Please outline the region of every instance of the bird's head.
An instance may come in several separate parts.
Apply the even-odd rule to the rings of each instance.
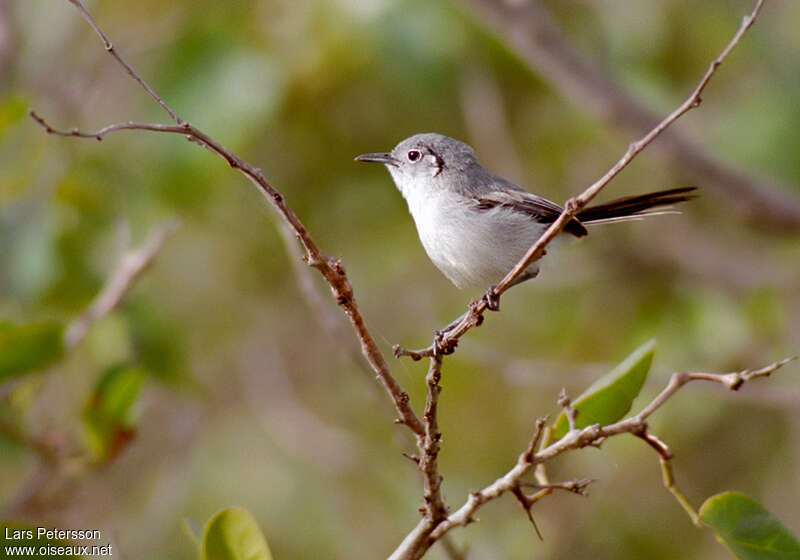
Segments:
[[[391,152],[362,154],[356,157],[355,161],[375,162],[385,164],[400,191],[407,197],[427,193],[432,190],[444,188],[459,183],[458,179],[469,167],[478,164],[473,149],[468,145],[452,138],[436,133],[422,133],[407,138],[400,142]]]

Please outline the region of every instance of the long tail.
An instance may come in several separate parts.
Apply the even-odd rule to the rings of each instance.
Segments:
[[[688,186],[621,198],[586,208],[578,213],[576,217],[579,221],[587,225],[640,219],[648,215],[672,213],[668,210],[650,211],[655,208],[669,206],[695,198],[697,194],[689,194],[698,189],[693,186]]]

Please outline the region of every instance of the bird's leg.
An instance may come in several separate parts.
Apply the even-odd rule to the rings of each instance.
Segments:
[[[528,280],[532,279],[537,277],[539,272],[538,268],[534,270],[527,270],[520,275],[509,287],[509,288],[517,285]]]
[[[455,348],[455,344],[445,344],[446,334],[455,328],[471,313],[473,313],[480,300],[471,302],[470,306],[470,310],[462,314],[457,318],[441,329],[434,331],[434,346],[436,353],[447,354],[452,353]],[[492,311],[499,311],[499,302],[500,294],[495,293],[496,285],[492,285],[481,298],[486,304],[486,308]],[[514,286],[527,280],[534,278],[538,275],[538,270],[533,271],[526,271],[515,280],[509,287]],[[483,321],[483,314],[477,314],[477,318],[475,326],[480,326]]]
[[[434,332],[433,349],[434,355],[448,355],[453,353],[458,343],[458,339],[447,340],[446,333],[453,328],[459,321],[455,321],[442,330],[435,330]]]
[[[495,293],[496,285],[492,285],[485,293],[483,296],[483,300],[485,301],[487,308],[492,311],[499,311],[500,305],[499,294]]]

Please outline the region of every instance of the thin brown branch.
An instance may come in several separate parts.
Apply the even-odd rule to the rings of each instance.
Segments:
[[[554,21],[541,0],[518,2],[499,0],[468,0],[479,17],[477,21],[495,29],[498,33],[529,67],[580,108],[590,112],[610,125],[637,135],[649,129],[660,117],[613,81],[602,65],[576,49]],[[771,181],[753,176],[711,155],[692,138],[678,130],[671,130],[653,147],[654,151],[680,163],[681,168],[699,177],[704,187],[712,190],[742,213],[763,227],[783,228],[793,231],[800,229],[800,199]],[[750,19],[762,8],[760,0]]]
[[[584,190],[581,194],[566,201],[563,211],[520,260],[495,287],[489,289],[486,296],[481,300],[470,304],[468,310],[456,326],[446,332],[436,344],[424,349],[415,351],[399,350],[395,354],[416,357],[430,356],[437,352],[451,352],[460,338],[470,329],[481,324],[485,311],[490,307],[489,300],[498,301],[501,295],[510,288],[529,266],[544,255],[547,246],[563,229],[575,215],[600,193],[602,189],[626,167],[649,145],[683,115],[692,109],[699,106],[702,100],[701,95],[719,67],[736,46],[754,22],[763,5],[763,0],[757,0],[755,7],[749,15],[743,18],[741,25],[728,43],[710,65],[690,95],[673,111],[654,126],[640,139],[631,143],[623,156],[601,177]]]
[[[553,492],[551,488],[544,488],[531,495],[525,494],[519,485],[511,489],[511,492],[515,497],[525,512],[528,519],[537,535],[540,540],[544,539],[536,523],[532,513],[532,508],[534,504],[547,495]]]
[[[318,270],[329,284],[335,299],[346,313],[361,344],[362,353],[391,398],[399,416],[398,422],[407,425],[419,440],[424,434],[423,424],[410,406],[408,395],[395,380],[383,355],[366,325],[355,300],[352,287],[340,261],[329,257],[321,251],[301,221],[285,201],[283,195],[268,182],[260,169],[242,159],[209,136],[189,123],[182,120],[177,115],[118,53],[106,35],[79,0],[67,0],[79,9],[81,13],[104,43],[106,49],[125,70],[177,124],[171,125],[129,122],[110,125],[94,133],[83,133],[77,130],[60,131],[51,126],[42,118],[32,112],[31,117],[50,134],[83,138],[102,139],[105,135],[122,130],[143,130],[157,132],[182,134],[221,157],[233,168],[245,175],[264,195],[282,219],[288,223],[305,252],[304,259],[308,265]]]
[[[603,439],[624,434],[634,434],[639,436],[646,431],[646,419],[668,401],[681,387],[694,380],[712,381],[733,389],[748,381],[770,374],[795,358],[787,358],[758,369],[722,374],[704,373],[674,373],[665,388],[637,414],[612,424],[604,426],[595,424],[581,429],[572,430],[559,440],[539,450],[531,458],[529,450],[536,445],[530,445],[519,457],[516,464],[505,474],[483,489],[471,493],[464,504],[432,529],[420,522],[412,533],[429,532],[425,539],[418,539],[412,544],[407,537],[394,552],[390,559],[420,558],[433,543],[454,528],[464,526],[474,521],[474,515],[484,504],[523,485],[522,479],[534,466],[548,462],[568,451],[592,446]],[[662,459],[668,452],[666,445],[651,435],[644,440],[656,449]],[[674,480],[670,478],[671,484],[666,487],[677,497]],[[409,544],[425,547],[423,551],[403,547]],[[742,381],[734,387],[731,382],[734,378]],[[541,485],[546,489],[555,485]],[[536,433],[531,441],[537,439]]]
[[[523,453],[520,459],[525,462],[532,462],[537,447],[542,439],[542,435],[547,431],[546,427],[547,417],[539,417],[536,421],[533,435],[526,450]],[[545,438],[545,441],[549,438]]]
[[[185,123],[178,125],[169,125],[153,123],[133,122],[117,123],[103,127],[103,128],[94,132],[83,132],[75,128],[66,131],[53,128],[39,115],[34,111],[30,111],[29,114],[36,122],[44,128],[47,134],[66,137],[71,137],[87,139],[103,140],[106,135],[123,130],[144,130],[148,131],[186,134],[189,129],[189,125]]]
[[[426,378],[427,393],[426,402],[423,418],[425,432],[420,449],[419,468],[423,475],[423,496],[425,503],[425,516],[429,518],[433,524],[437,524],[446,518],[448,511],[441,494],[442,477],[438,470],[437,460],[440,447],[441,434],[438,427],[438,400],[441,389],[440,383],[441,377],[442,357],[438,355],[430,359],[429,368]]]
[[[672,375],[668,384],[660,394],[637,415],[638,422],[642,423],[679,389],[687,383],[697,380],[709,381],[719,383],[731,390],[737,390],[745,382],[758,377],[768,376],[778,369],[797,358],[797,356],[792,356],[768,365],[762,368],[723,374],[717,374],[701,372],[688,373],[684,372],[679,372]]]
[[[658,453],[661,458],[668,461],[672,459],[673,455],[666,443],[661,440],[656,436],[650,433],[647,426],[643,425],[641,428],[632,432],[636,436],[640,438]]]
[[[180,223],[173,219],[156,226],[147,236],[145,240],[138,249],[128,251],[121,255],[107,282],[101,291],[87,308],[67,326],[64,335],[64,344],[67,349],[72,349],[83,339],[91,327],[96,321],[116,308],[123,297],[138,278],[151,264],[169,237],[180,227]]]

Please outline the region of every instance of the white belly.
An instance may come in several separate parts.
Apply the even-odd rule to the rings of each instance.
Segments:
[[[433,263],[459,288],[472,287],[488,287],[499,282],[504,276],[520,259],[546,228],[524,214],[499,207],[488,210],[478,210],[462,197],[448,193],[441,193],[423,200],[408,199],[409,209],[415,221],[421,242]],[[535,263],[527,271],[534,273],[539,270]]]

